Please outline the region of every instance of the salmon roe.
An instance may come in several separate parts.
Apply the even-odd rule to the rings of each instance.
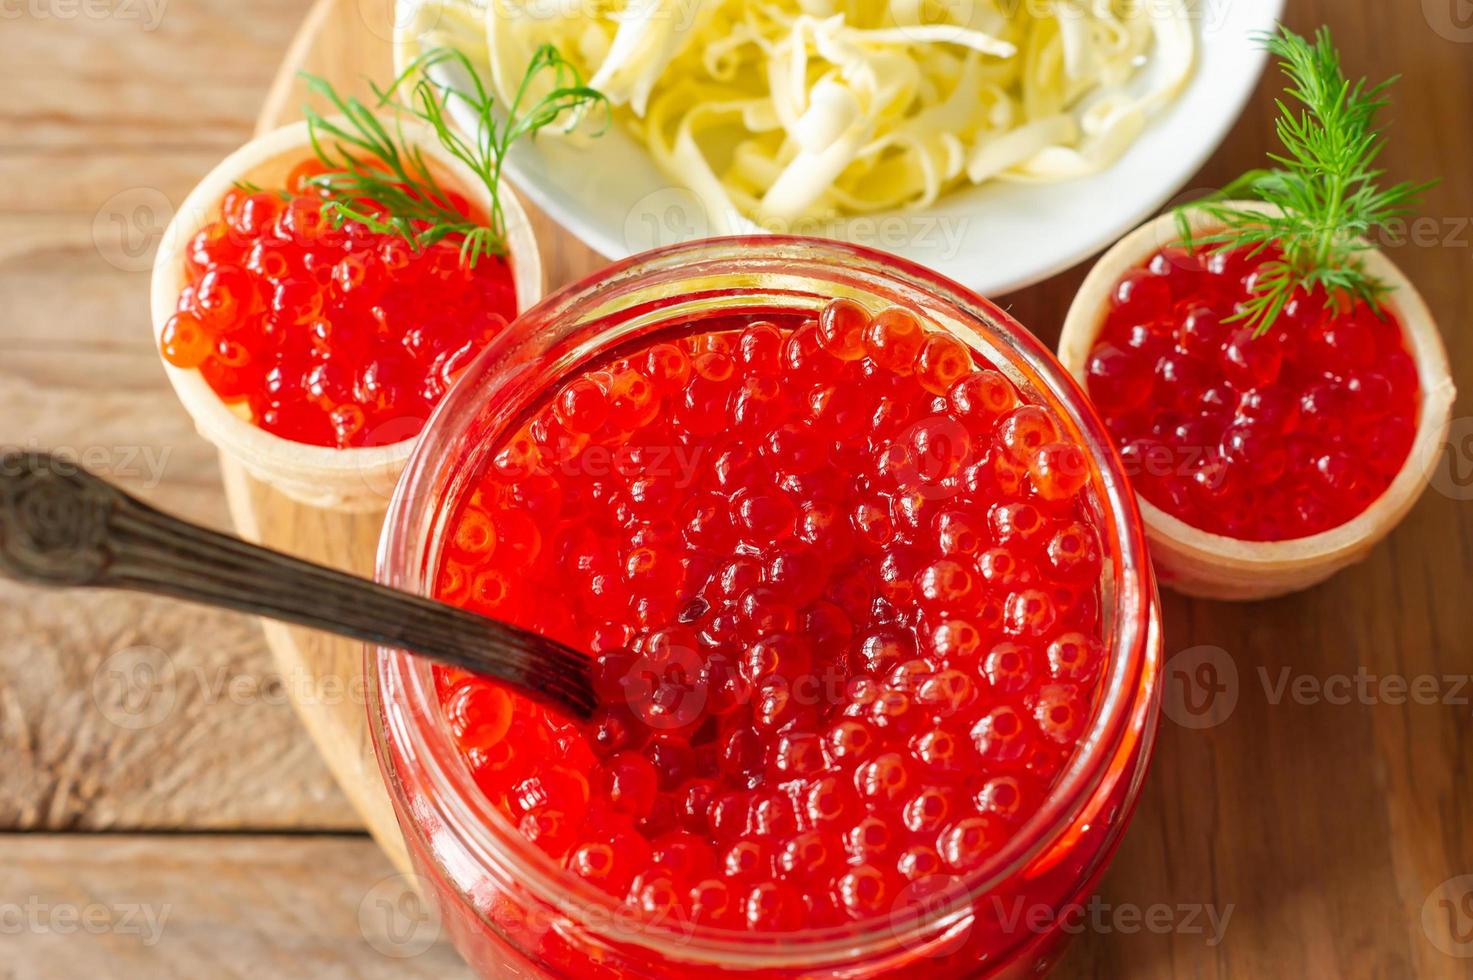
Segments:
[[[869,919],[904,907],[920,885],[975,870],[1039,807],[1089,725],[1107,662],[1099,605],[1102,541],[1083,499],[1091,470],[1082,448],[998,371],[974,366],[969,348],[895,308],[872,317],[858,304],[836,299],[814,320],[783,314],[732,316],[698,322],[564,381],[499,448],[451,520],[434,588],[441,598],[554,636],[593,655],[599,706],[592,721],[578,724],[465,671],[436,670],[443,719],[479,787],[521,835],[569,871],[647,917],[742,930],[789,931]]]
[[[446,239],[418,251],[399,235],[376,233],[357,221],[337,227],[323,211],[325,191],[308,181],[325,168],[311,159],[290,172],[284,192],[231,189],[222,200],[220,218],[199,230],[186,251],[187,283],[159,339],[164,358],[178,369],[197,369],[222,401],[247,406],[252,421],[264,430],[300,443],[341,448],[391,444],[416,435],[457,373],[516,315],[516,294],[509,264],[503,257],[483,256],[472,269],[461,263],[458,243]],[[473,210],[464,196],[450,192],[446,203],[469,218]],[[360,208],[384,214],[373,202],[359,201]]]
[[[1244,249],[1198,255],[1176,245],[1159,251],[1146,265],[1127,272],[1115,286],[1106,324],[1086,363],[1088,390],[1119,446],[1134,487],[1151,504],[1199,529],[1240,539],[1264,541],[1293,539],[1325,531],[1356,517],[1387,489],[1409,454],[1415,433],[1420,395],[1417,371],[1396,317],[1359,301],[1340,311],[1320,291],[1295,293],[1270,331],[1260,336],[1231,318],[1256,290],[1265,263],[1280,256],[1271,250],[1254,257]]]

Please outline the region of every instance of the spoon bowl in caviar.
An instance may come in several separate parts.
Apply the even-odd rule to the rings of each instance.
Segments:
[[[584,720],[595,706],[589,659],[571,648],[534,632],[242,541],[162,513],[75,464],[47,453],[16,451],[0,455],[0,572],[13,579],[47,586],[112,588],[155,594],[258,615],[408,651],[437,662],[490,676],[553,708]]]

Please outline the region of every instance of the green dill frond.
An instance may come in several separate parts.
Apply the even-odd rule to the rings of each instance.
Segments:
[[[374,232],[399,235],[418,251],[446,239],[459,239],[461,261],[472,268],[482,256],[506,254],[505,218],[499,191],[503,163],[512,145],[567,116],[570,129],[594,106],[609,111],[606,97],[583,84],[579,72],[549,44],[536,51],[503,120],[497,117],[494,98],[464,52],[447,48],[433,48],[416,59],[385,89],[373,84],[374,106],[341,95],[325,79],[303,74],[309,91],[332,107],[340,122],[310,106],[304,107],[313,151],[327,171],[308,180],[326,192],[325,214],[338,226],[357,220]],[[488,191],[491,206],[487,224],[476,223],[457,211],[420,149],[405,140],[397,118],[415,118],[429,125],[444,149],[471,169]],[[465,103],[475,121],[474,139],[465,138],[448,117],[452,99]],[[431,79],[430,69],[448,64],[461,75],[464,89]],[[551,72],[551,91],[522,110],[531,88],[544,72]],[[386,109],[396,116],[392,132],[378,115]],[[364,208],[363,201],[372,201],[384,215]],[[396,101],[396,93],[406,90],[404,101]]]
[[[1322,27],[1311,42],[1280,25],[1277,32],[1260,36],[1288,78],[1285,95],[1276,101],[1280,113],[1275,128],[1282,150],[1269,156],[1275,168],[1249,172],[1212,197],[1184,206],[1205,212],[1225,227],[1220,232],[1194,237],[1184,233],[1188,246],[1222,250],[1246,248],[1256,255],[1276,245],[1284,256],[1263,264],[1256,293],[1234,319],[1248,322],[1260,335],[1272,326],[1296,290],[1322,289],[1332,305],[1342,308],[1359,299],[1378,307],[1387,286],[1366,270],[1360,253],[1371,247],[1365,240],[1377,229],[1412,212],[1423,193],[1435,183],[1380,185],[1385,172],[1375,166],[1385,141],[1375,119],[1395,78],[1374,85],[1346,79],[1329,31]],[[1247,197],[1275,206],[1273,215],[1237,208],[1226,200]],[[1178,211],[1179,227],[1187,228],[1184,209]]]

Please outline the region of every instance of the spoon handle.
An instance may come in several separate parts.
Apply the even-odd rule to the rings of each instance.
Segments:
[[[588,658],[555,641],[517,627],[252,544],[164,514],[78,466],[43,452],[11,452],[0,456],[0,572],[17,579],[45,585],[106,587],[152,593],[260,615],[378,644],[405,649],[446,664],[493,676],[578,717],[587,718],[594,706]]]

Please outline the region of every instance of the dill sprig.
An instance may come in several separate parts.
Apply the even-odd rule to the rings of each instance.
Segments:
[[[1373,247],[1366,240],[1372,231],[1412,211],[1422,194],[1436,182],[1378,186],[1385,172],[1375,166],[1385,141],[1374,121],[1396,77],[1375,85],[1346,79],[1328,29],[1322,27],[1311,42],[1280,25],[1276,33],[1259,36],[1289,79],[1285,94],[1300,105],[1296,108],[1280,97],[1276,132],[1284,151],[1268,155],[1278,167],[1248,172],[1208,199],[1177,209],[1178,226],[1188,247],[1205,246],[1221,252],[1246,246],[1254,256],[1277,244],[1283,256],[1261,264],[1255,293],[1231,319],[1249,323],[1260,336],[1273,325],[1296,290],[1322,289],[1331,307],[1341,310],[1362,299],[1378,310],[1387,285],[1367,271],[1359,253]],[[1193,239],[1185,210],[1197,207],[1224,226],[1223,230]],[[1247,197],[1275,206],[1268,214],[1221,202]]]
[[[308,89],[332,105],[341,123],[308,106],[305,110],[313,152],[328,170],[307,180],[327,193],[323,211],[337,227],[354,220],[376,233],[397,234],[419,251],[447,238],[459,237],[461,262],[473,267],[481,256],[506,254],[506,224],[499,191],[503,164],[510,148],[519,138],[532,136],[568,113],[567,129],[576,126],[591,106],[603,107],[607,119],[608,100],[598,91],[584,85],[579,71],[550,44],[537,49],[502,120],[495,113],[495,100],[463,51],[435,47],[418,57],[385,89],[373,83],[374,106],[340,95],[327,80],[303,73]],[[443,147],[475,172],[489,193],[491,205],[488,224],[479,224],[457,211],[420,149],[405,139],[397,119],[413,117],[430,126]],[[447,115],[453,98],[465,103],[476,122],[471,139],[460,134]],[[429,70],[448,62],[460,67],[468,88],[459,88],[431,79]],[[537,77],[550,71],[552,84],[547,94],[528,104]],[[394,111],[393,132],[378,115],[386,109]],[[386,213],[381,215],[364,207],[371,200]],[[408,93],[402,102],[395,99],[402,89]]]

